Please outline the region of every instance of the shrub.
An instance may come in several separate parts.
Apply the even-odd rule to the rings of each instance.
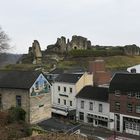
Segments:
[[[25,121],[25,117],[26,113],[21,107],[12,107],[8,110],[9,114],[9,118],[8,121],[10,122],[21,121]]]
[[[69,56],[76,57],[101,57],[112,56],[119,55],[123,55],[123,51],[121,50],[110,50],[112,49],[106,50],[101,49],[103,50],[95,50],[91,49],[93,50],[73,50],[68,53]]]

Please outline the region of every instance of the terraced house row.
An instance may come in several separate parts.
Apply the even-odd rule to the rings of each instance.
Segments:
[[[26,112],[26,120],[30,123],[36,123],[49,118],[53,116],[59,116],[95,126],[95,127],[100,126],[115,131],[113,130],[123,133],[128,133],[136,135],[140,135],[140,74],[132,73],[117,73],[109,77],[109,73],[105,70],[104,61],[95,61],[88,72],[80,70],[75,70],[67,72],[63,72],[56,69],[49,73],[44,75],[43,73],[35,71],[0,71],[0,104],[1,110],[5,110],[13,106],[19,106],[23,108]]]

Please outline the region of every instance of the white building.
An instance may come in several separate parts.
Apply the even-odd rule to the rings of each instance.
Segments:
[[[69,113],[69,118],[70,116],[75,117],[76,109],[76,99],[75,97],[80,90],[85,86],[88,85],[92,85],[93,83],[93,75],[85,72],[84,74],[62,74],[60,75],[56,78],[54,83],[52,83],[52,107],[53,105],[52,111],[53,113],[58,114],[65,116],[67,116]],[[71,114],[72,113],[72,116]]]
[[[138,65],[137,65],[127,68],[127,71],[130,73],[140,73],[140,64]]]
[[[77,99],[76,112],[76,116],[78,121],[83,121],[81,122],[92,124],[94,126],[100,126],[108,128],[110,128],[110,123],[109,113],[110,107],[108,101],[108,88],[100,87],[86,86],[80,91],[76,97]]]

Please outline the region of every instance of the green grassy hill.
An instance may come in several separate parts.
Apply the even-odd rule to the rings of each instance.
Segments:
[[[91,61],[95,60],[96,59],[104,59],[106,63],[106,68],[111,70],[120,69],[120,70],[125,69],[128,67],[138,64],[140,64],[140,56],[111,56],[109,57],[87,57],[79,58],[75,58],[64,60],[59,63],[58,62],[58,67],[61,68],[67,69],[72,67],[76,67],[80,66],[86,68],[87,70],[88,66],[88,62]]]
[[[122,70],[134,65],[139,64],[140,64],[140,56],[110,56],[108,57],[83,57],[73,58],[69,58],[62,60],[57,63],[57,66],[58,68],[69,69],[73,67],[82,67],[86,69],[88,68],[89,61],[94,61],[96,59],[104,59],[106,63],[106,68],[110,70]],[[13,70],[30,70],[37,69],[41,67],[46,70],[49,71],[52,67],[53,66],[49,64],[51,63],[47,63],[45,64],[40,65],[28,64],[17,64],[11,65],[13,64],[8,65],[4,68],[2,69]]]

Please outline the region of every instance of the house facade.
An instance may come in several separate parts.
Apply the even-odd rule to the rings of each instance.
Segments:
[[[77,121],[78,121],[90,124],[94,126],[99,126],[104,127],[109,129],[110,128],[110,124],[109,109],[110,109],[108,101],[108,88],[98,87],[89,86],[85,86],[77,95],[76,98],[77,102],[76,109],[76,115]]]
[[[20,107],[24,109],[26,113],[26,121],[32,124],[43,120],[51,117],[51,91],[50,84],[47,80],[42,73],[34,71],[0,71],[0,104],[1,110],[6,110],[10,108],[11,107]]]
[[[93,84],[92,79],[92,75],[87,73],[83,73],[85,74],[62,74],[60,75],[56,78],[54,83],[52,83],[52,107],[53,105],[52,111],[53,113],[58,114],[65,116],[72,114],[71,117],[74,118],[76,114],[76,99],[75,97],[80,90],[85,86],[87,85],[91,85]]]
[[[109,92],[110,113],[110,117],[113,121],[113,123],[114,127],[111,128],[116,130],[115,131],[133,134],[136,135],[140,135],[140,81],[140,74],[119,74],[119,73],[114,76],[110,83]]]

